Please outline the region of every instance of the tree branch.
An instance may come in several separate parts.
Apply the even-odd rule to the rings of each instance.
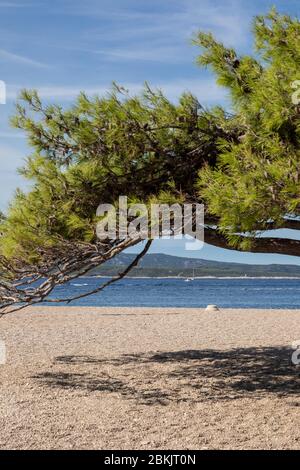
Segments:
[[[255,253],[269,253],[296,256],[300,256],[300,240],[287,239],[285,238],[265,237],[253,238],[251,237],[252,245],[247,251]],[[205,236],[204,240],[207,244],[222,248],[241,251],[234,247],[230,245],[226,237],[222,234],[216,229],[209,227],[205,227]]]
[[[152,240],[148,240],[144,248],[135,258],[129,266],[123,271],[116,276],[101,285],[97,288],[93,290],[88,292],[71,298],[61,299],[46,299],[45,302],[58,303],[70,303],[73,301],[98,293],[110,285],[124,278],[139,262],[148,251],[152,243]]]

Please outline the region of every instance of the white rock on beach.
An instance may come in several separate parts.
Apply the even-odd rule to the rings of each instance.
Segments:
[[[207,305],[206,310],[207,311],[219,311],[219,309],[217,305],[209,304],[211,305]]]

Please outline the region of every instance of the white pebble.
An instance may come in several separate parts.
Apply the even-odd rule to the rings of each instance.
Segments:
[[[207,305],[206,310],[207,311],[219,311],[219,309],[217,305],[214,305],[210,304],[212,305]]]

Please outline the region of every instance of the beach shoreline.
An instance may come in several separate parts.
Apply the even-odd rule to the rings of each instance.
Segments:
[[[263,280],[270,279],[268,280],[276,279],[289,280],[296,279],[300,279],[300,277],[294,276],[194,276],[192,280],[211,279],[236,279],[240,280],[244,279],[246,280],[253,279],[257,280],[258,279],[265,279]],[[187,278],[184,276],[145,276],[131,276],[129,275],[125,277],[128,279],[175,279],[184,280]],[[103,279],[112,278],[115,276],[107,276],[101,275],[89,276],[81,276],[77,279],[94,278],[98,278]]]
[[[203,308],[53,307],[31,307],[20,312],[3,317],[0,324],[0,339],[6,344],[7,358],[6,364],[0,366],[0,449],[272,449],[300,449],[300,391],[299,368],[291,365],[292,343],[300,339],[300,310],[234,309],[222,309],[217,312],[206,312]]]

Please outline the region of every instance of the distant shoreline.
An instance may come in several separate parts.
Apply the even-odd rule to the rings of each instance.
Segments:
[[[300,281],[300,277],[294,276],[196,276],[191,280],[212,279],[242,279],[246,280],[253,279],[289,279],[287,280],[299,279]],[[192,279],[188,276],[186,277],[170,276],[156,276],[158,277],[150,276],[126,276],[126,279],[176,279],[181,280]],[[116,277],[111,275],[102,275],[88,276],[80,276],[80,278],[111,278]]]

